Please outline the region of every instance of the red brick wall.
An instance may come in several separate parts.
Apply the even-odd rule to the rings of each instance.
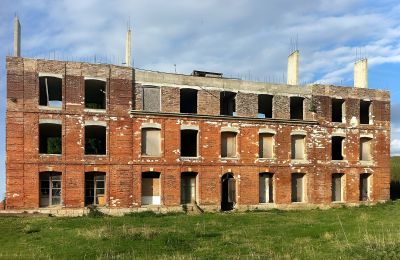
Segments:
[[[372,173],[372,189],[371,200],[388,200],[390,176],[389,169],[390,147],[389,109],[390,105],[388,101],[374,100],[376,92],[361,91],[344,88],[334,88],[317,92],[313,99],[305,99],[305,120],[316,120],[312,123],[286,120],[289,116],[289,97],[282,94],[274,96],[273,120],[256,119],[257,109],[257,94],[239,92],[237,96],[237,116],[247,116],[256,120],[246,120],[233,118],[164,116],[160,114],[149,115],[138,113],[129,114],[131,109],[142,110],[140,84],[134,84],[133,71],[128,68],[107,65],[7,58],[7,116],[6,121],[7,157],[6,168],[7,208],[37,208],[39,204],[39,172],[54,170],[62,173],[62,205],[69,208],[84,207],[85,185],[85,171],[102,171],[106,173],[106,198],[109,207],[141,207],[141,173],[145,171],[156,171],[161,173],[161,199],[164,206],[176,206],[180,204],[180,172],[192,171],[197,173],[197,196],[199,204],[219,207],[221,200],[221,176],[229,171],[236,179],[238,205],[257,205],[259,198],[259,172],[273,172],[274,200],[277,204],[291,204],[291,175],[296,172],[304,173],[306,180],[306,202],[327,204],[331,202],[331,179],[333,173],[343,173],[345,180],[345,202],[359,202],[359,175],[364,172]],[[38,109],[39,72],[55,73],[63,75],[63,107],[59,110]],[[62,121],[62,154],[58,156],[38,155],[38,125],[40,119],[54,119]],[[84,76],[107,79],[107,108],[105,112],[89,112],[84,110]],[[107,124],[107,155],[101,156],[84,155],[84,121],[101,121]],[[161,125],[161,139],[162,155],[158,157],[141,157],[141,127],[142,123],[157,123]],[[180,125],[190,125],[199,127],[199,159],[180,159]],[[220,159],[220,134],[222,126],[238,129],[237,139],[238,159]],[[198,113],[204,115],[219,115],[219,90],[198,90]],[[258,160],[258,130],[266,128],[276,131],[274,157],[270,160]],[[359,100],[357,94],[364,98],[370,96],[373,101],[374,125],[350,127],[349,122],[354,115],[358,119]],[[300,130],[306,133],[306,161],[294,162],[290,159],[291,143],[291,132]],[[346,123],[331,123],[330,95],[341,95],[346,97]],[[365,166],[358,161],[360,134],[373,134],[373,164]],[[161,102],[162,112],[179,112],[179,88],[171,88],[163,86]],[[346,135],[343,162],[331,162],[331,135],[340,130]],[[318,113],[309,110],[311,100],[317,103]]]

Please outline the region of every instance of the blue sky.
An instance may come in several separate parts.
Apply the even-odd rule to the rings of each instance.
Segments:
[[[226,75],[254,80],[281,81],[286,71],[287,57],[291,49],[290,41],[297,38],[301,54],[300,79],[302,83],[320,83],[353,86],[353,63],[358,52],[369,58],[369,88],[390,90],[392,98],[392,138],[391,149],[392,155],[400,154],[400,2],[392,0],[369,1],[365,0],[291,0],[256,1],[252,0],[205,0],[199,1],[159,0],[135,1],[127,0],[111,1],[79,0],[37,1],[0,0],[0,139],[0,199],[5,191],[5,99],[6,95],[5,74],[5,56],[12,53],[13,19],[15,12],[19,15],[22,26],[22,56],[30,57],[93,61],[96,54],[96,60],[118,64],[122,63],[126,28],[129,18],[133,29],[133,51],[134,65],[139,68],[172,72],[176,63],[177,73],[189,73],[195,69],[222,72]]]

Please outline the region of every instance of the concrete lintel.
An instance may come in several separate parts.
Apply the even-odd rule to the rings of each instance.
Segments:
[[[360,134],[360,138],[368,138],[373,139],[373,134],[369,133],[365,133],[367,134]]]
[[[102,126],[106,127],[107,125],[108,124],[104,121],[91,121],[87,120],[89,121],[85,121],[85,126],[92,126],[90,125],[97,126]]]
[[[236,127],[221,127],[221,132],[233,132],[238,133],[239,131],[240,130]]]
[[[346,133],[340,132],[333,132],[332,134],[332,138],[334,136],[340,137],[344,137],[345,138],[346,137]]]
[[[84,80],[94,80],[106,82],[107,79],[106,78],[92,77],[88,76],[84,76]]]
[[[276,135],[276,131],[272,129],[266,128],[261,128],[263,129],[259,129],[259,134],[269,134]]]
[[[39,119],[39,124],[57,124],[61,125],[62,123],[62,121],[61,120],[53,119]]]
[[[142,123],[141,128],[141,129],[146,128],[152,128],[161,129],[161,124],[157,123]]]
[[[195,125],[181,125],[181,130],[195,130],[199,131],[199,126]]]
[[[291,132],[291,135],[301,135],[306,136],[307,134],[307,132],[303,130],[295,130]]]
[[[61,78],[62,80],[63,76],[62,74],[48,73],[43,72],[39,72],[38,75],[40,77],[50,77]]]

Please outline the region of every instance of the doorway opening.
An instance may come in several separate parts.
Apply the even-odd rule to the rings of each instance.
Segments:
[[[233,209],[235,205],[236,201],[236,189],[235,180],[232,174],[229,173],[225,173],[221,178],[221,210],[224,211],[228,211]]]

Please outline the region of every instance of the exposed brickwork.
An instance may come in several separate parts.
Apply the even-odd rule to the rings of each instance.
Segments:
[[[7,208],[12,209],[39,208],[39,172],[50,171],[60,172],[62,177],[62,207],[71,208],[85,207],[85,172],[94,171],[106,173],[105,190],[106,206],[112,208],[141,208],[141,186],[142,172],[152,171],[160,172],[161,191],[161,205],[175,208],[181,204],[181,172],[196,172],[196,200],[200,207],[218,209],[222,201],[221,176],[230,172],[236,180],[236,207],[271,207],[259,204],[259,173],[268,172],[273,174],[273,198],[275,206],[291,204],[291,177],[293,173],[305,173],[304,204],[332,204],[332,173],[343,173],[343,201],[347,203],[359,203],[360,192],[359,185],[361,173],[371,173],[369,201],[383,201],[389,199],[390,117],[390,97],[386,91],[317,85],[298,87],[281,86],[224,79],[214,79],[154,72],[134,71],[127,67],[58,61],[36,60],[7,57],[7,110],[6,125],[7,155],[6,168]],[[39,108],[39,73],[61,74],[63,103],[60,109]],[[61,120],[62,128],[62,153],[58,155],[39,154],[39,120]],[[107,155],[85,155],[85,122],[103,122],[106,126]],[[85,77],[106,79],[106,111],[96,111],[84,109]],[[141,128],[142,124],[161,125],[161,157],[141,156]],[[180,132],[182,126],[198,128],[198,157],[181,158],[181,147]],[[153,85],[161,89],[161,113],[142,112],[142,85]],[[189,116],[180,114],[180,87],[192,87],[198,90],[198,115]],[[221,132],[223,128],[237,130],[237,158],[221,158]],[[219,92],[224,91],[238,91],[236,98],[236,117],[220,117]],[[274,132],[274,159],[259,159],[259,133],[266,130]],[[257,94],[273,94],[273,119],[257,119]],[[291,160],[291,133],[305,133],[305,160]],[[289,120],[289,96],[304,96],[304,120]],[[345,123],[331,122],[331,98],[341,98],[345,100]],[[372,136],[372,162],[359,162],[360,136]],[[333,134],[345,135],[343,146],[344,161],[331,161],[332,146],[331,139]],[[371,100],[373,125],[359,125],[359,112],[360,100]]]

